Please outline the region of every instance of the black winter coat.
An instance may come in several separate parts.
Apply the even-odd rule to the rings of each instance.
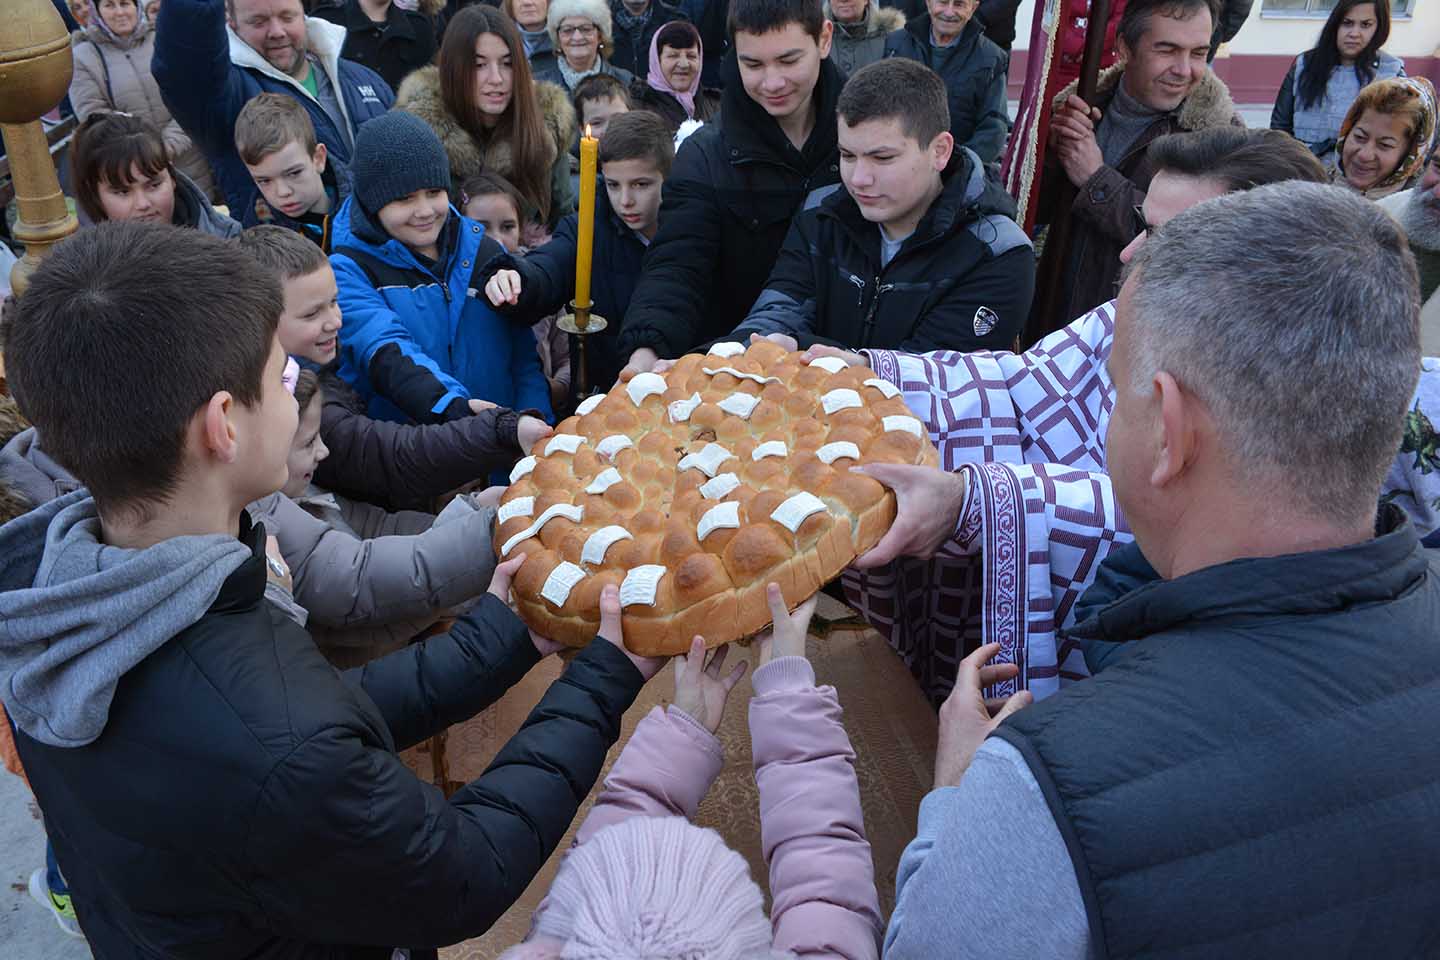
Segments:
[[[817,123],[802,151],[795,148],[772,118],[744,92],[733,51],[727,56],[721,118],[694,133],[682,145],[663,190],[659,230],[645,260],[645,269],[621,331],[620,352],[625,357],[639,347],[648,347],[664,358],[676,357],[733,329],[746,316],[771,273],[795,212],[839,187],[835,107],[845,76],[826,58],[814,93]]]
[[[594,312],[608,321],[605,331],[588,337],[586,347],[590,383],[603,389],[616,382],[624,361],[617,348],[621,320],[627,312],[641,271],[646,245],[613,211],[603,184],[597,184],[591,298]],[[578,217],[573,213],[562,220],[550,241],[519,258],[508,253],[492,261],[475,281],[480,289],[501,269],[513,269],[522,275],[521,294],[516,305],[503,304],[495,309],[500,315],[532,324],[567,306],[574,297]]]
[[[1014,201],[987,177],[973,152],[956,150],[944,175],[943,191],[888,265],[881,267],[880,226],[866,220],[848,191],[837,191],[816,208],[797,214],[771,277],[751,313],[729,339],[747,342],[749,334],[785,333],[795,337],[803,348],[818,340],[851,349],[871,347],[918,353],[936,350],[1010,349],[1028,314],[1034,287],[1035,263],[1030,240],[1013,220]]]
[[[208,612],[121,677],[102,736],[85,747],[57,749],[20,734],[17,745],[96,960],[163,957],[169,960],[389,960],[392,946],[433,947],[482,934],[521,893],[562,838],[618,736],[620,718],[644,683],[621,651],[606,642],[591,644],[568,667],[484,774],[447,800],[438,789],[416,778],[395,753],[479,711],[496,700],[538,661],[525,624],[489,594],[449,632],[342,674],[326,662],[307,633],[265,600],[265,531],[241,517],[241,536],[254,554],[229,577]]]
[[[1440,618],[1440,569],[1398,506],[1382,507],[1374,539],[1330,550],[1232,560],[1170,579],[1143,581],[1152,570],[1135,551],[1115,575],[1088,588],[1064,641],[1111,646],[1103,671],[1009,717],[993,734],[1020,751],[1036,780],[1072,858],[1090,932],[1088,956],[1096,958],[1257,958],[1434,957],[1439,944],[1440,860],[1440,761],[1433,735],[1440,723],[1440,668],[1434,645]]]
[[[518,444],[517,428],[520,412],[498,407],[439,424],[405,424],[368,417],[364,399],[337,375],[334,363],[322,373],[323,400],[319,435],[331,453],[317,466],[314,481],[325,490],[395,510],[406,509],[433,511],[435,499],[464,485],[510,467],[522,453]],[[543,420],[539,410],[529,413]]]
[[[684,106],[673,94],[652,88],[644,75],[640,75],[631,83],[629,93],[634,108],[653,112],[667,122],[673,132],[677,132],[681,124],[692,118],[687,115]],[[716,118],[720,112],[722,96],[720,90],[702,87],[695,97],[695,121],[708,122]]]
[[[931,45],[931,20],[927,13],[907,22],[906,26],[890,34],[886,41],[885,57],[897,56],[919,61],[938,72],[947,87],[951,131],[957,144],[969,147],[987,164],[997,161],[1006,144],[1010,128],[1006,88],[1009,57],[1003,50],[984,36],[982,24],[973,19],[965,26],[948,57],[937,70],[934,63],[934,49]]]
[[[611,0],[610,7],[612,14],[612,47],[609,59],[616,66],[628,71],[636,77],[643,78],[648,74],[650,45],[655,33],[667,23],[678,20],[688,21],[689,17],[676,5],[660,0],[650,0],[649,18],[635,30],[622,26],[620,14],[624,10],[622,0]]]
[[[347,33],[341,56],[368,67],[378,73],[392,89],[398,89],[400,82],[412,71],[434,61],[438,48],[435,26],[430,17],[417,11],[406,11],[393,3],[389,6],[384,24],[373,23],[360,5],[359,0],[331,0],[318,4],[312,15],[344,27]]]

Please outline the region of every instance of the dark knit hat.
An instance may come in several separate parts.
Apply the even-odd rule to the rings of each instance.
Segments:
[[[401,111],[393,110],[361,125],[356,137],[350,172],[353,180],[352,192],[366,212],[374,214],[387,204],[421,189],[450,189],[451,180],[448,156],[432,128],[417,116]]]

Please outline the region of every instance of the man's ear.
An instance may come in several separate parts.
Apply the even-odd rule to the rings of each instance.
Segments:
[[[1173,375],[1163,370],[1156,373],[1152,381],[1153,397],[1151,402],[1158,405],[1158,417],[1156,423],[1158,449],[1149,483],[1158,490],[1178,479],[1192,466],[1197,452],[1201,412],[1198,399],[1183,389]]]
[[[1117,62],[1122,64],[1128,63],[1132,53],[1124,37],[1117,32],[1116,41],[1116,58]]]
[[[312,156],[312,161],[317,171],[321,173],[325,171],[328,158],[328,153],[326,145],[322,142],[317,142],[315,150]]]
[[[224,463],[234,463],[238,456],[239,450],[235,428],[231,418],[237,405],[232,395],[227,391],[219,391],[213,395],[202,410],[196,415],[199,419],[199,438],[206,455]]]
[[[819,51],[822,59],[827,58],[831,50],[833,37],[833,24],[827,17],[822,24],[821,31],[818,40]]]
[[[953,134],[947,131],[937,135],[930,146],[930,151],[932,155],[932,166],[938,172],[943,172],[948,165],[956,146]]]

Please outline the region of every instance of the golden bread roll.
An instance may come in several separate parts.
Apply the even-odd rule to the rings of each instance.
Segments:
[[[809,362],[769,340],[748,345],[716,344],[708,353],[683,356],[664,374],[641,374],[587,401],[517,464],[501,503],[494,539],[497,556],[527,555],[513,585],[516,608],[532,630],[574,647],[589,643],[598,629],[600,592],[611,583],[620,588],[626,646],[639,655],[684,653],[697,633],[712,647],[750,636],[771,623],[765,587],[775,581],[791,609],[808,598],[882,537],[896,516],[894,496],[880,483],[850,468],[866,462],[938,465],[936,449],[898,391],[867,367],[846,367],[828,357]]]

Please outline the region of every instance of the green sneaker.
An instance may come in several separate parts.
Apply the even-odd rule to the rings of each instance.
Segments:
[[[58,895],[49,890],[45,867],[36,869],[30,876],[28,885],[29,893],[35,901],[48,909],[54,917],[61,930],[69,936],[83,939],[84,935],[80,927],[69,895]]]

